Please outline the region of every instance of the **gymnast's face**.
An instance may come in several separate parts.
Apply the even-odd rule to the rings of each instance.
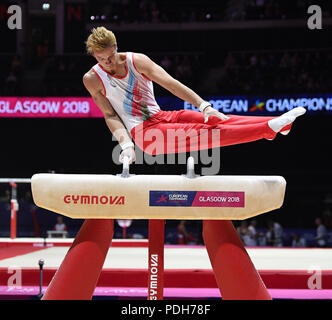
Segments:
[[[115,45],[113,45],[101,51],[95,51],[93,55],[101,66],[105,69],[108,70],[115,69],[116,64],[118,57],[117,46]]]

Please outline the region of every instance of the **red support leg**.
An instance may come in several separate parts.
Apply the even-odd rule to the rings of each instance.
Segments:
[[[163,300],[164,274],[164,238],[165,220],[149,220],[149,239],[148,272],[148,300]]]
[[[17,184],[13,182],[10,183],[11,189],[11,218],[10,231],[10,235],[11,239],[15,239],[16,238],[17,230],[17,213],[18,209],[17,194]]]
[[[17,226],[17,201],[12,199],[11,202],[11,215],[10,232],[10,237],[11,239],[15,239],[16,238]]]
[[[113,237],[113,220],[107,219],[89,219],[84,222],[76,238],[51,282],[42,300],[91,300],[108,251]]]
[[[271,297],[266,288],[260,276],[254,266],[240,238],[231,221],[219,220],[208,220],[203,222],[203,237],[208,253],[217,283],[223,299],[228,300],[271,300]]]

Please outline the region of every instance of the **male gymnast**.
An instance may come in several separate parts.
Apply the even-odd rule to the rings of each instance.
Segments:
[[[97,105],[102,111],[108,127],[119,143],[122,149],[120,157],[122,163],[124,156],[129,157],[130,163],[136,161],[134,143],[145,152],[153,155],[160,154],[194,151],[255,141],[265,138],[272,141],[279,132],[285,135],[289,132],[295,119],[306,112],[306,108],[298,107],[293,109],[278,117],[226,115],[213,108],[209,102],[205,101],[192,90],[171,76],[161,67],[144,54],[129,52],[118,52],[117,42],[113,32],[103,27],[93,29],[86,42],[87,53],[93,56],[98,61],[83,77],[83,83]],[[161,110],[155,99],[153,88],[153,82],[155,82],[179,98],[192,104],[198,108],[200,112],[191,110],[169,111]],[[178,141],[174,144],[174,135],[177,131],[183,134],[177,135]]]

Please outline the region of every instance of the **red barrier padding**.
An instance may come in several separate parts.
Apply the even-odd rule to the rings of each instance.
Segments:
[[[164,269],[164,287],[171,288],[217,288],[217,284],[212,270],[196,269]],[[272,289],[308,289],[308,280],[313,275],[304,270],[258,270],[259,273],[267,288]],[[98,280],[97,287],[147,287],[148,279],[148,269],[103,269]],[[22,268],[22,286],[39,286],[39,268]],[[332,270],[321,270],[321,277],[322,289],[332,289]],[[43,285],[48,286],[56,272],[57,269],[51,268],[43,268]],[[0,268],[0,286],[6,286],[9,278],[12,274],[8,274],[8,268]]]

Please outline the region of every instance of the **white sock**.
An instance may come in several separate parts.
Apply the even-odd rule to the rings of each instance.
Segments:
[[[299,116],[303,115],[306,111],[306,109],[302,107],[297,107],[276,118],[269,121],[268,124],[271,129],[276,132],[280,132],[282,128],[290,124]],[[286,130],[284,134],[289,134]]]
[[[268,122],[269,127],[275,132],[280,132],[281,129],[286,126],[292,123],[295,119],[295,117],[290,117],[292,116],[287,117],[283,117],[282,116],[278,117],[269,121]]]
[[[302,107],[297,107],[295,108],[294,108],[287,112],[281,115],[281,117],[286,116],[294,116],[296,119],[299,115],[300,116],[306,113],[306,109]]]
[[[283,135],[288,135],[290,131],[291,130],[287,130],[279,132]]]

